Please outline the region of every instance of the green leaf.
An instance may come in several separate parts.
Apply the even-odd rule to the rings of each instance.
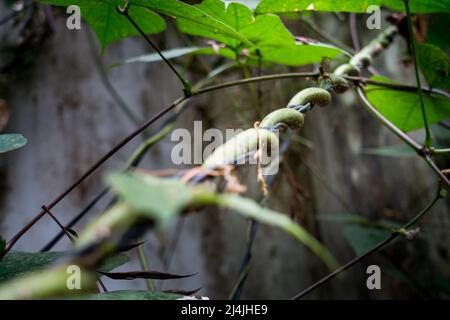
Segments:
[[[27,143],[27,139],[20,134],[1,134],[0,137],[0,153],[3,153],[11,151],[19,148],[23,146]]]
[[[0,261],[2,260],[4,251],[5,251],[6,242],[3,237],[0,236]]]
[[[147,175],[115,173],[108,176],[107,180],[113,189],[120,197],[133,211],[137,213],[153,219],[158,223],[164,224],[170,221],[183,209],[194,201],[199,193],[206,192],[203,188],[197,187],[190,187],[179,180],[171,179],[162,179]]]
[[[245,6],[238,3],[232,3],[227,6],[221,0],[206,0],[196,6],[216,19],[229,26],[248,40],[250,44],[212,32],[183,19],[178,19],[177,24],[181,31],[190,34],[213,39],[228,46],[235,52],[235,56],[240,55],[244,55],[249,57],[249,59],[257,61],[260,55],[262,61],[295,66],[319,62],[326,58],[335,58],[337,55],[344,54],[343,50],[332,46],[318,43],[316,44],[303,44],[295,41],[294,37],[284,25],[279,17],[270,14],[264,15],[254,16],[252,11]]]
[[[139,35],[139,33],[130,23],[126,17],[117,12],[116,7],[123,5],[124,1],[120,0],[39,0],[41,2],[58,6],[62,6],[79,5],[82,15],[95,32],[101,44],[102,48],[104,48],[111,43],[124,38],[132,36]],[[146,34],[154,34],[165,30],[166,26],[165,21],[157,14],[145,8],[136,6],[131,6],[128,13]]]
[[[198,26],[216,33],[235,38],[246,43],[246,39],[229,27],[211,17],[197,8],[179,1],[173,0],[130,0],[129,14],[142,30],[147,34],[152,34],[162,32],[166,27],[165,21],[156,13],[164,14],[174,19],[184,19],[193,23]],[[117,6],[122,6],[126,2],[122,0],[40,0],[41,2],[59,6],[79,5],[81,13],[88,23],[95,31],[103,48],[115,41],[131,36],[140,34],[131,24],[126,17],[121,15],[116,9]]]
[[[445,0],[432,0],[434,1],[426,0],[409,0],[410,10],[411,8],[411,13],[429,13],[446,12],[450,12],[450,2]],[[383,5],[396,10],[405,12],[404,0],[385,0],[381,1]]]
[[[450,50],[450,36],[443,36],[442,33],[443,30],[450,30],[450,14],[441,13],[443,14],[434,14],[429,21],[427,36],[426,41],[439,47],[446,51]]]
[[[307,11],[329,11],[333,12],[337,11],[350,12],[366,12],[367,7],[371,4],[377,5],[381,2],[380,0],[366,1],[360,1],[354,0],[350,1],[340,0],[288,0],[284,1],[272,0],[262,0],[256,9],[257,14],[268,13],[285,13]]]
[[[142,6],[176,19],[177,22],[182,21],[188,23],[190,23],[193,28],[201,30],[210,34],[213,34],[227,38],[233,38],[247,45],[251,45],[251,42],[244,36],[222,21],[218,20],[214,15],[210,15],[211,12],[203,11],[201,7],[188,5],[180,1],[170,0],[131,0],[130,3]]]
[[[345,237],[347,241],[354,251],[356,255],[361,255],[375,246],[385,239],[390,236],[389,231],[372,228],[369,228],[358,225],[351,225],[345,227],[343,231]]]
[[[326,248],[307,231],[287,216],[272,210],[262,207],[252,200],[235,195],[220,195],[218,199],[218,204],[220,205],[234,210],[246,217],[254,219],[268,225],[274,226],[279,228],[290,234],[306,246],[319,257],[331,269],[335,268],[337,265],[336,261]]]
[[[429,85],[434,88],[450,88],[450,60],[447,54],[438,47],[434,45],[426,43],[422,43],[417,45],[417,57],[419,66]]]
[[[0,281],[2,281],[13,278],[28,272],[36,271],[42,269],[63,256],[65,253],[57,252],[33,253],[14,251],[9,251],[3,258],[0,263]]]
[[[308,247],[330,267],[336,266],[335,261],[327,249],[305,230],[285,215],[262,207],[252,200],[235,195],[226,195],[216,194],[202,185],[190,186],[179,180],[173,179],[164,179],[142,174],[132,173],[134,174],[115,173],[110,175],[107,179],[112,188],[126,204],[136,213],[153,219],[160,223],[167,223],[188,206],[211,205],[218,205],[233,209],[243,215],[254,219],[266,224],[278,227],[290,234]]]
[[[417,156],[417,154],[413,149],[406,145],[393,145],[391,146],[387,146],[375,148],[366,148],[362,150],[362,153],[365,154],[379,156],[387,157],[402,158],[413,157]]]
[[[365,89],[368,99],[381,114],[402,130],[406,132],[422,128],[424,127],[418,94],[415,92],[406,92],[378,86],[374,85],[368,85]],[[436,123],[442,120],[450,117],[450,100],[439,95],[431,94],[432,95],[424,94],[424,102],[427,114],[428,122],[430,124]],[[395,83],[390,80],[383,77],[376,76],[371,79],[388,83]]]
[[[370,5],[385,6],[400,11],[404,11],[404,5],[403,0],[373,0],[369,1],[365,0],[286,0],[282,1],[276,0],[262,0],[256,9],[257,14],[268,13],[285,13],[307,11],[352,12],[365,13]],[[450,3],[446,1],[414,0],[410,0],[411,13],[450,12]]]
[[[276,63],[291,66],[299,66],[309,64],[318,63],[327,58],[329,59],[333,59],[340,55],[347,54],[339,48],[330,45],[321,43],[309,44],[303,44],[295,41],[294,43],[277,46],[278,45],[268,45],[262,44],[260,47],[260,51],[262,55],[262,61]],[[257,57],[253,58],[257,60]]]
[[[68,299],[93,300],[174,300],[182,298],[183,296],[175,294],[169,293],[160,292],[140,291],[122,290],[124,291],[110,291],[110,292],[94,294],[82,296],[77,296]]]
[[[0,262],[0,281],[2,281],[17,277],[23,274],[36,271],[41,270],[63,257],[69,255],[69,252],[41,252],[35,253],[15,251],[9,251]],[[126,263],[130,260],[128,256],[121,254],[106,260],[98,270],[102,272],[107,272],[112,270],[121,265]]]
[[[108,272],[113,270],[129,262],[130,260],[129,256],[128,256],[124,254],[118,254],[111,257],[107,258],[97,270],[99,272]]]
[[[176,48],[164,51],[161,52],[166,59],[173,59],[181,57],[187,55],[218,55],[232,59],[234,58],[234,53],[230,49],[226,48],[219,48],[217,53],[212,47],[183,47],[181,48]],[[115,67],[125,63],[134,63],[138,62],[149,63],[155,62],[162,61],[161,56],[157,53],[151,53],[153,54],[142,55],[128,59],[123,62],[116,63],[111,66]]]

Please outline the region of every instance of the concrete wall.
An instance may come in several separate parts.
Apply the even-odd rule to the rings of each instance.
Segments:
[[[126,117],[102,85],[88,40],[88,28],[84,25],[81,31],[67,31],[63,17],[56,18],[56,32],[33,52],[34,63],[29,70],[16,70],[20,75],[6,85],[4,97],[13,115],[5,131],[22,133],[30,140],[26,147],[0,157],[1,186],[0,209],[0,234],[9,238],[62,190],[78,178],[91,165],[135,127]],[[434,177],[420,159],[389,159],[360,154],[363,148],[398,143],[397,139],[371,119],[350,94],[335,100],[331,107],[316,110],[309,115],[302,135],[313,142],[314,147],[310,149],[295,143],[288,155],[289,165],[298,182],[310,194],[300,204],[296,203],[284,174],[276,179],[269,206],[287,213],[296,211],[303,223],[324,242],[342,263],[354,255],[344,240],[340,225],[315,220],[317,216],[353,212],[372,218],[379,217],[383,207],[405,213],[405,219],[419,210],[433,191]],[[247,221],[231,212],[210,209],[185,218],[180,233],[175,222],[170,228],[150,233],[145,246],[153,269],[181,273],[199,272],[193,278],[165,282],[163,288],[192,289],[203,287],[200,293],[215,298],[226,298],[233,285],[245,247]],[[315,281],[327,271],[320,261],[294,240],[278,230],[263,226],[257,236],[253,266],[243,298],[288,298]],[[113,70],[109,75],[113,85],[127,103],[144,119],[155,113],[180,95],[179,83],[163,63],[127,65]],[[317,298],[337,298],[402,297],[414,295],[408,288],[385,275],[386,289],[374,295],[365,289],[365,262],[311,295]],[[201,106],[216,126],[229,127],[238,123],[243,127],[252,125],[253,119],[242,115],[242,109],[253,107],[245,88],[192,100],[193,106]],[[103,187],[102,176],[109,170],[118,170],[140,141],[139,137],[122,150],[52,211],[64,222],[68,221]],[[298,80],[263,84],[265,111],[285,104],[291,96],[308,84]],[[32,251],[39,250],[59,229],[49,218],[44,218],[22,238],[14,249]],[[139,37],[113,44],[105,53],[104,60],[110,63],[150,51]],[[171,144],[167,139],[152,150],[142,165],[153,169],[171,167],[170,155]],[[394,62],[403,53],[404,47],[401,41],[378,60],[378,66],[386,65],[388,74],[399,67]],[[441,204],[434,209],[428,222],[432,225],[448,222],[448,206]],[[178,122],[179,127],[191,128],[193,119],[200,119],[206,115],[192,108]],[[132,287],[144,288],[143,281],[106,281],[109,289]],[[173,236],[179,233],[179,240],[168,270],[162,270]],[[171,47],[181,46],[179,38],[171,32],[158,38],[162,46]],[[406,258],[417,259],[413,244],[400,244],[398,248]],[[434,240],[448,239],[441,229],[437,231],[430,226]],[[104,200],[78,228],[104,208],[108,199]],[[427,268],[443,262],[429,253]],[[390,268],[384,257],[377,256],[371,261]],[[56,248],[60,250],[69,248],[69,242],[64,238]],[[247,182],[255,188],[254,175],[247,173]],[[133,262],[124,269],[138,269],[138,264]],[[398,286],[406,291],[403,295],[398,293]],[[374,37],[375,32],[370,32],[366,38]],[[3,26],[2,34],[9,31]]]

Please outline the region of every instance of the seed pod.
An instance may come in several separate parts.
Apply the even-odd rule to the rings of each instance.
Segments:
[[[336,76],[338,75],[331,74],[328,79],[327,78],[324,82],[325,84],[331,86],[333,90],[337,93],[343,93],[347,91],[349,87],[349,84],[347,80],[341,76]]]
[[[329,104],[331,100],[331,94],[326,90],[322,88],[309,88],[302,90],[295,95],[289,102],[287,108],[302,105],[306,105],[308,102],[314,105],[325,106]]]
[[[272,155],[276,152],[278,152],[279,144],[279,140],[276,134],[265,129],[260,129],[252,128],[238,134],[224,144],[215,149],[213,153],[205,160],[203,166],[210,168],[219,165],[230,164],[238,162],[239,163],[245,163],[244,158],[248,153],[255,152],[259,149],[263,150],[263,155],[266,159],[262,159],[261,163],[264,163],[267,159],[267,155]]]
[[[302,127],[304,123],[304,118],[303,114],[296,110],[291,108],[283,108],[274,111],[270,113],[261,121],[260,126],[262,128],[271,127],[277,124],[281,123],[285,124],[292,130],[294,130]]]
[[[335,75],[339,75],[341,76],[345,75],[352,76],[359,76],[360,74],[360,70],[357,66],[350,64],[342,64],[344,65],[340,65],[334,72]]]
[[[350,60],[350,64],[355,65],[360,65],[365,68],[372,64],[372,59],[369,53],[367,52],[361,51],[361,52],[357,54]]]

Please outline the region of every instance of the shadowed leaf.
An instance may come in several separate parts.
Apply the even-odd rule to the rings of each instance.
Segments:
[[[160,292],[140,291],[122,290],[124,291],[112,291],[104,293],[95,294],[76,297],[72,297],[69,299],[92,300],[176,300],[182,298],[183,296],[175,294],[169,293]]]
[[[356,255],[360,255],[364,253],[368,250],[372,248],[390,236],[390,232],[386,230],[382,230],[378,229],[365,227],[357,225],[351,225],[345,227],[343,231],[345,237],[347,241],[352,248]]]
[[[41,252],[35,253],[15,251],[9,251],[0,262],[0,281],[2,281],[17,277],[26,273],[41,270],[54,263],[61,258],[70,256],[70,252]],[[102,272],[107,272],[130,261],[129,257],[123,254],[121,254],[107,259],[98,270]]]
[[[417,92],[406,92],[378,86],[374,85],[369,85],[364,88],[368,99],[378,111],[400,129],[407,132],[419,129],[424,127],[419,98]],[[433,124],[450,117],[450,99],[434,94],[424,94],[424,102],[427,113],[428,124]],[[383,77],[375,76],[372,79],[389,83],[394,83],[390,80]]]
[[[20,134],[0,134],[0,153],[3,153],[11,151],[19,148],[24,146],[27,142],[27,139]]]
[[[177,294],[185,296],[189,296],[194,294],[201,290],[204,287],[199,287],[199,288],[192,290],[181,290],[175,289],[165,290],[162,292],[166,293]]]
[[[155,271],[135,271],[131,272],[99,272],[103,275],[109,278],[119,280],[147,279],[162,280],[177,279],[191,277],[197,274],[196,273],[187,275],[182,275],[176,274],[166,273]]]

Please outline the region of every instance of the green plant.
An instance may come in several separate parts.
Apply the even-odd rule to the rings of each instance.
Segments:
[[[209,205],[221,206],[237,212],[250,219],[280,228],[304,244],[329,267],[333,268],[337,264],[330,252],[305,229],[283,214],[264,208],[264,204],[233,194],[223,194],[201,181],[216,175],[230,179],[223,170],[240,158],[258,153],[265,143],[275,150],[281,142],[271,130],[275,127],[287,127],[293,130],[301,128],[306,120],[304,115],[316,106],[325,106],[331,103],[331,92],[343,93],[352,88],[360,98],[362,106],[379,122],[400,138],[432,168],[441,182],[435,198],[416,217],[399,229],[392,229],[386,238],[294,298],[299,298],[401,235],[408,235],[409,229],[432,208],[437,201],[446,195],[445,189],[450,186],[449,178],[435,165],[434,156],[450,153],[448,147],[438,148],[433,145],[429,125],[450,117],[450,100],[447,93],[431,88],[421,88],[419,66],[431,86],[446,88],[448,83],[448,57],[433,46],[429,53],[426,44],[416,47],[412,34],[411,13],[449,11],[449,5],[438,2],[389,0],[376,2],[394,9],[406,11],[411,41],[411,49],[414,62],[417,87],[398,84],[388,78],[376,77],[368,78],[361,76],[379,54],[390,45],[399,31],[397,26],[391,26],[351,58],[344,49],[318,42],[304,43],[295,38],[282,22],[279,15],[307,10],[313,3],[314,10],[362,12],[368,7],[366,1],[343,1],[339,2],[263,0],[254,11],[241,4],[232,3],[227,6],[220,0],[204,0],[199,5],[193,6],[174,0],[87,1],[83,0],[46,0],[42,2],[58,6],[79,5],[84,17],[96,33],[103,50],[112,42],[134,35],[141,35],[157,54],[126,59],[125,63],[163,60],[179,79],[183,89],[183,95],[145,123],[111,150],[88,170],[80,179],[64,191],[4,246],[0,240],[0,252],[3,259],[0,263],[0,273],[8,267],[14,253],[13,246],[39,219],[48,214],[59,224],[50,210],[107,160],[132,139],[169,112],[173,114],[154,136],[149,137],[135,152],[126,164],[124,172],[109,175],[108,184],[118,200],[77,235],[68,227],[61,226],[67,237],[74,238],[74,249],[61,264],[0,284],[0,297],[5,299],[58,297],[67,295],[65,288],[65,267],[76,264],[86,271],[86,294],[90,294],[98,278],[95,272],[105,261],[130,245],[128,236],[131,232],[136,240],[146,230],[157,227],[163,227],[178,216]],[[287,107],[270,112],[256,127],[246,130],[215,150],[202,166],[181,179],[173,178],[158,178],[134,170],[146,152],[171,131],[174,122],[184,109],[188,100],[194,97],[233,86],[246,85],[278,79],[307,77],[315,81],[314,86],[302,89],[288,102]],[[251,66],[260,70],[266,63],[293,66],[321,63],[325,59],[340,61],[340,65],[331,73],[322,66],[317,72],[280,74],[252,77],[210,85],[219,73],[228,68],[239,67],[246,73]],[[193,36],[207,38],[221,44],[218,48],[200,47],[180,48],[175,51],[161,51],[147,35],[162,32],[167,25],[161,15],[174,20],[179,31]],[[196,84],[192,84],[180,74],[170,60],[183,55],[215,55],[231,60],[232,64],[220,67]],[[248,263],[244,265],[231,296],[237,299],[249,272]],[[24,140],[12,143],[1,135],[0,140],[0,153],[25,144]],[[426,138],[423,145],[410,137],[407,131],[425,128]],[[158,294],[119,292],[109,294],[118,297],[132,296],[150,298],[162,298]],[[157,278],[157,274],[145,269],[139,276],[148,279]],[[106,294],[84,296],[94,299],[108,299]],[[397,101],[395,108],[385,101]],[[258,177],[266,187],[271,184]],[[174,296],[161,294],[164,299]],[[107,193],[102,192],[96,201]]]

